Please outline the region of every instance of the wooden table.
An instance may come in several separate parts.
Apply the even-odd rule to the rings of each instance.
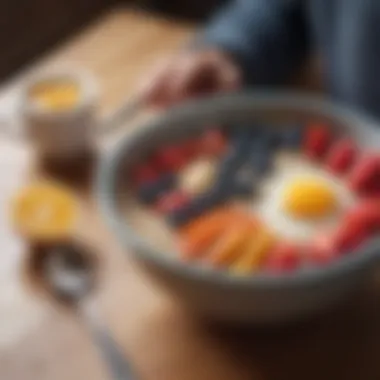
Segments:
[[[378,287],[372,286],[340,308],[312,321],[271,331],[258,331],[247,328],[206,326],[194,320],[180,309],[133,264],[103,226],[90,197],[86,195],[83,199],[86,226],[80,234],[99,248],[105,269],[102,278],[102,285],[98,296],[100,305],[112,330],[127,354],[133,362],[141,379],[154,380],[183,380],[308,379],[356,379],[370,380],[380,378],[380,295]],[[128,92],[132,92],[137,80],[155,60],[170,53],[193,33],[193,27],[154,18],[127,10],[119,9],[106,16],[75,39],[34,66],[39,68],[64,62],[75,62],[91,69],[101,81],[103,92],[102,106],[106,109],[116,106]],[[22,299],[35,301],[34,323],[7,344],[0,347],[0,378],[10,380],[106,379],[106,374],[82,326],[71,316],[60,309],[56,309],[44,299],[32,293]],[[0,314],[0,322],[5,321]]]

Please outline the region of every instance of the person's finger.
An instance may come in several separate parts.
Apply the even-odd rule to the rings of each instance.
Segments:
[[[241,81],[239,69],[225,57],[221,54],[216,52],[209,52],[200,54],[185,54],[175,59],[170,62],[166,61],[161,63],[147,80],[142,88],[142,99],[148,104],[159,107],[166,107],[192,97],[218,91],[230,91],[239,87]]]
[[[218,72],[218,86],[220,91],[231,91],[235,90],[240,87],[241,83],[241,73],[239,69],[234,65],[228,62],[224,62],[223,66],[222,66]]]
[[[168,76],[169,78],[172,63],[171,63],[166,60],[160,63],[147,78],[142,83],[139,89],[138,94],[143,103],[151,105],[157,105],[161,103],[165,100],[167,92]]]
[[[144,98],[148,98],[150,97],[153,90],[157,81],[161,76],[167,63],[168,62],[161,61],[160,63],[156,65],[152,71],[150,72],[148,76],[143,78],[138,87],[137,91],[140,97]]]
[[[236,67],[230,66],[226,66],[223,70],[219,72],[219,87],[221,91],[231,91],[235,90],[240,87],[241,83],[241,76],[239,71]]]
[[[204,61],[198,58],[196,59],[187,59],[182,61],[178,66],[176,71],[172,73],[172,77],[168,89],[168,99],[171,104],[176,103],[183,100],[192,95],[194,87],[193,85],[201,74],[204,69]]]
[[[201,56],[196,60],[191,60],[181,65],[181,70],[177,76],[172,82],[169,91],[173,103],[187,99],[196,96],[208,94],[213,92],[224,91],[232,91],[239,87],[241,83],[241,76],[238,67],[236,66],[220,53],[211,52]]]

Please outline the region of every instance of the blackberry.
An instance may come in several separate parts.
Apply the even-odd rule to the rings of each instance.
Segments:
[[[171,173],[164,175],[160,177],[155,181],[145,183],[140,186],[137,192],[137,196],[139,200],[143,203],[147,204],[151,204],[155,202],[158,198],[166,192],[174,188],[176,181],[176,176]]]
[[[286,129],[282,134],[282,143],[286,148],[295,149],[301,147],[303,139],[304,132],[304,128],[301,126],[297,126],[297,125],[290,128],[286,128]]]

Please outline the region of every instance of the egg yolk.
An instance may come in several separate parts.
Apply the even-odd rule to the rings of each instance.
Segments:
[[[40,104],[44,107],[51,110],[56,111],[63,111],[68,110],[74,108],[78,104],[80,96],[80,92],[77,84],[72,82],[57,81],[57,82],[42,83],[35,86],[31,91],[30,95],[32,100]]]
[[[324,182],[320,180],[307,178],[308,179],[299,179],[295,180],[286,187],[283,197],[283,208],[287,214],[300,219],[314,219],[327,216],[332,212],[337,204],[336,196],[332,189]]]

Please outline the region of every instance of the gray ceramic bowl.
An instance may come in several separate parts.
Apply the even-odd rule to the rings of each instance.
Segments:
[[[327,268],[302,270],[294,274],[279,276],[260,274],[249,277],[234,277],[225,273],[185,264],[173,259],[173,255],[159,251],[152,241],[146,241],[135,231],[131,227],[125,215],[120,212],[119,196],[122,191],[120,180],[124,173],[147,152],[159,144],[197,133],[211,125],[249,123],[253,121],[270,121],[276,128],[276,122],[288,123],[302,119],[321,118],[331,121],[342,128],[366,149],[378,149],[380,145],[380,131],[374,121],[328,102],[301,94],[279,93],[257,93],[214,97],[188,104],[168,112],[163,116],[140,128],[138,132],[121,140],[102,162],[97,183],[97,196],[102,212],[107,222],[121,242],[136,259],[143,264],[195,313],[217,320],[260,323],[282,323],[320,312],[348,296],[366,282],[370,278],[379,256],[378,249],[380,241],[376,238],[370,242],[357,253],[350,255]]]

